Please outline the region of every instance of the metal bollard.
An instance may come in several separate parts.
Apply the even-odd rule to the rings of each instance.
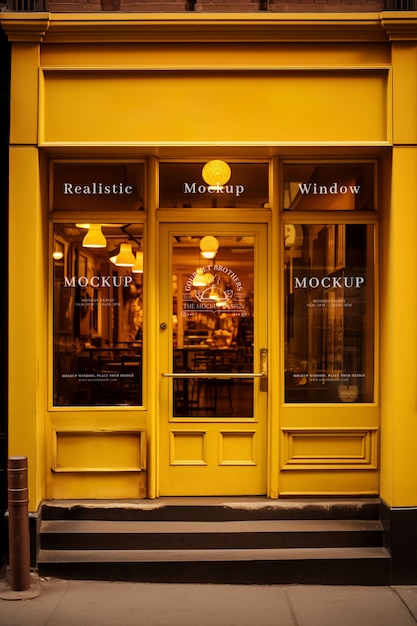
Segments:
[[[28,497],[28,482],[27,457],[8,457],[8,500],[9,522],[9,566],[10,586],[13,591],[27,591],[30,587],[30,543],[29,534]]]

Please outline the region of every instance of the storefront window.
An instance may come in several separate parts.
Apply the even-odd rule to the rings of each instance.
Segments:
[[[374,226],[365,224],[299,224],[285,224],[285,401],[291,403],[304,402],[372,402],[374,383]]]
[[[129,211],[139,211],[144,209],[144,164],[135,162],[129,163],[86,163],[81,162],[71,163],[59,161],[53,164],[53,193],[51,209],[55,211],[73,211],[88,210],[89,213],[93,212],[102,213],[106,211],[116,212]]]
[[[374,163],[292,163],[284,165],[284,210],[291,211],[367,211],[374,210]]]
[[[143,224],[98,224],[55,223],[53,231],[53,402],[55,406],[142,405],[143,278]]]
[[[268,163],[226,163],[225,161],[213,160],[213,161],[194,163],[181,163],[161,162],[159,172],[159,206],[163,208],[217,208],[264,208],[269,201],[268,188],[268,177],[269,167]]]

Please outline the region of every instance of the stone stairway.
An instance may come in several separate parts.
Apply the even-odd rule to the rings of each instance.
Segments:
[[[379,518],[379,501],[375,499],[339,500],[303,500],[273,501],[262,498],[188,498],[171,498],[152,501],[146,500],[117,502],[103,501],[64,502],[56,501],[43,504],[38,567],[40,575],[65,578],[159,582],[227,583],[244,584],[287,584],[291,583],[383,585],[390,584],[390,556],[383,546],[383,530]]]

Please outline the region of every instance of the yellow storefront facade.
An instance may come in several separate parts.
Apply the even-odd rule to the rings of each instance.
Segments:
[[[156,499],[162,496],[264,496],[271,499],[309,497],[380,497],[393,527],[417,511],[416,400],[417,216],[417,20],[413,12],[350,14],[180,15],[4,13],[0,22],[12,45],[9,225],[9,454],[28,456],[30,511],[36,512],[43,501],[95,499]]]

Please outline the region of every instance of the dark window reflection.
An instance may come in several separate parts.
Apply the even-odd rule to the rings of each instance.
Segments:
[[[173,416],[178,417],[253,417],[253,379],[235,375],[254,372],[253,354],[254,251],[254,237],[217,237],[218,250],[214,259],[203,259],[200,247],[201,236],[189,237],[175,237],[173,249],[173,264],[175,273],[173,277],[173,372],[186,374],[190,376],[173,378]]]
[[[374,210],[374,163],[294,163],[284,165],[284,196],[283,200],[284,210],[311,211],[315,210],[322,211],[367,211]]]
[[[56,224],[54,228],[53,270],[54,370],[53,402],[55,406],[142,405],[143,279],[143,230],[141,225],[102,224],[98,225],[82,224]]]
[[[285,396],[286,402],[372,402],[374,381],[374,231],[372,226],[360,224],[347,225],[325,224],[295,225],[287,224],[285,244]]]
[[[268,163],[229,163],[230,171],[230,178],[222,185],[212,187],[205,181],[202,173],[206,162],[194,163],[167,163],[161,162],[159,172],[159,206],[165,208],[188,208],[192,209],[210,207],[245,208],[264,207],[269,201],[269,190],[268,181],[269,167]]]

